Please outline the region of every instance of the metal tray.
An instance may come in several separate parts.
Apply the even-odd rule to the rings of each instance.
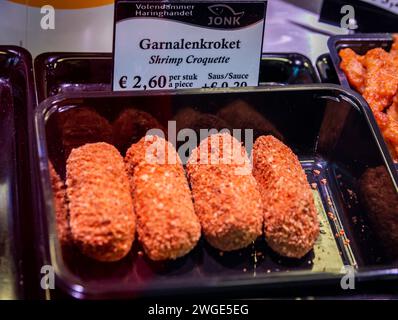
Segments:
[[[35,115],[35,156],[33,160],[34,178],[38,182],[34,193],[37,197],[35,210],[39,219],[37,227],[37,246],[41,251],[42,264],[53,265],[56,276],[56,284],[65,294],[78,298],[128,298],[157,295],[198,294],[216,293],[223,295],[246,292],[281,290],[287,292],[292,289],[303,292],[304,288],[323,285],[329,288],[340,288],[341,267],[346,264],[357,270],[356,277],[361,282],[376,280],[397,280],[398,272],[391,257],[385,255],[368,222],[367,211],[358,195],[359,179],[368,168],[383,167],[394,186],[393,194],[398,196],[397,186],[398,176],[391,168],[393,164],[368,108],[360,96],[352,92],[333,85],[307,85],[309,86],[251,88],[220,90],[190,90],[179,92],[132,92],[122,93],[100,92],[71,92],[55,96],[41,103]],[[95,120],[100,116],[112,123],[122,111],[134,107],[146,111],[165,126],[185,107],[191,107],[193,112],[203,115],[210,114],[222,120],[219,111],[236,99],[244,101],[246,106],[229,109],[228,121],[233,120],[232,128],[243,129],[253,129],[255,137],[264,134],[273,134],[278,136],[297,153],[311,183],[317,183],[314,192],[321,224],[321,234],[313,250],[301,260],[281,258],[270,250],[262,238],[245,250],[221,255],[202,240],[190,254],[174,262],[154,263],[137,254],[138,246],[136,242],[130,254],[120,262],[109,264],[99,263],[86,258],[74,250],[62,250],[56,233],[48,164],[49,159],[62,178],[65,174],[65,147],[68,143],[63,133],[67,125],[68,130],[80,133],[73,137],[75,145],[103,140],[87,127],[100,124]],[[96,111],[76,122],[76,112],[88,107]],[[189,127],[197,130],[202,125],[190,122]],[[248,114],[247,107],[255,117],[242,117],[237,115]],[[272,125],[259,126],[259,119]],[[184,122],[180,119],[176,127],[184,127]],[[130,123],[135,125],[136,118],[131,118]],[[314,175],[314,169],[319,170],[320,175]]]
[[[35,72],[38,95],[38,100],[40,102],[51,96],[64,92],[77,91],[111,91],[112,65],[112,54],[104,53],[45,53],[38,56],[35,60]],[[291,84],[297,84],[320,83],[319,78],[310,60],[303,55],[296,53],[264,53],[260,65],[260,85]]]

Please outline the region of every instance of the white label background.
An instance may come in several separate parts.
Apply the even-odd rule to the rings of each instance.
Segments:
[[[229,86],[233,87],[235,81],[246,81],[248,86],[258,86],[259,69],[264,21],[240,29],[228,30],[220,30],[186,24],[181,22],[152,18],[133,18],[116,23],[115,40],[115,55],[114,78],[113,86],[115,91],[133,90],[134,76],[142,76],[142,85],[147,84],[151,77],[165,75],[168,81],[170,75],[181,75],[197,73],[199,79],[194,82],[194,88],[202,88],[206,83],[209,85],[217,80],[208,80],[208,73],[223,74],[230,72],[241,74],[249,74],[249,78],[242,80],[218,80],[219,84],[225,81],[229,82]],[[206,41],[219,41],[224,38],[228,41],[241,41],[241,49],[227,49],[167,50],[144,50],[140,48],[139,44],[142,39],[149,39],[153,42],[181,41],[182,37],[186,41],[198,41],[202,38]],[[208,64],[204,66],[200,64],[188,64],[184,61],[190,54],[199,57],[213,57],[226,56],[231,58],[228,64]],[[182,57],[184,62],[178,66],[171,64],[149,64],[151,55],[159,55],[163,57]],[[122,76],[128,76],[127,89],[120,88],[119,81]],[[174,89],[167,86],[165,89]]]

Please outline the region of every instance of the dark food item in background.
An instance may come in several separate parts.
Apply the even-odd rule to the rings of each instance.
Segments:
[[[100,261],[108,262],[120,260],[130,251],[135,235],[135,219],[128,178],[124,165],[123,159],[115,147],[105,143],[85,144],[71,152],[66,164],[67,174],[67,196],[69,204],[70,226],[73,240],[83,254]]]
[[[251,173],[250,161],[244,148],[239,141],[225,133],[212,135],[201,142],[199,146],[193,150],[187,164],[187,171],[193,194],[195,211],[199,218],[205,238],[214,247],[223,251],[232,251],[247,247],[261,235],[263,222],[261,199],[255,180]]]
[[[398,35],[395,35],[393,45],[391,51],[387,52],[381,48],[377,48],[370,50],[363,56],[357,55],[352,49],[348,48],[340,50],[339,54],[342,60],[340,66],[346,75],[349,82],[359,93],[361,93],[371,108],[388,146],[391,154],[394,160],[398,161],[398,120],[396,116],[396,112],[398,108]]]
[[[217,115],[221,118],[226,120],[233,128],[237,129],[241,129],[250,128],[254,130],[254,136],[255,138],[261,135],[271,134],[278,138],[278,139],[283,140],[282,134],[277,130],[275,126],[262,115],[246,102],[243,100],[237,99],[239,100],[235,100],[220,110]]]
[[[253,174],[257,181],[262,198],[264,214],[265,235],[268,245],[275,251],[283,256],[295,258],[300,258],[307,254],[313,247],[316,240],[319,234],[319,224],[313,196],[305,174],[297,157],[287,146],[272,136],[262,136],[257,139],[254,145],[253,154]]]
[[[388,254],[396,258],[398,257],[398,194],[385,167],[378,167],[368,169],[365,171],[360,180],[360,189],[361,201],[366,207],[368,211],[368,215],[374,231],[376,235],[381,241],[381,243],[387,254]]]
[[[72,238],[69,223],[69,216],[68,209],[66,201],[66,190],[65,185],[55,170],[51,162],[49,160],[49,170],[54,200],[54,206],[56,217],[56,227],[59,241],[61,245],[67,246],[72,244]]]
[[[151,129],[158,129],[162,130],[166,135],[167,133],[163,127],[153,116],[146,112],[133,108],[128,108],[121,112],[117,118],[113,123],[113,133],[114,139],[116,146],[122,154],[125,154],[126,150],[133,144],[138,142],[142,137],[146,135],[147,131]]]
[[[199,135],[201,129],[206,130],[215,129],[220,132],[223,129],[229,129],[230,125],[224,120],[220,118],[215,115],[207,113],[202,113],[192,108],[187,107],[179,111],[175,117],[177,128],[177,133],[184,129],[191,129],[195,131]],[[206,138],[206,136],[200,138]]]
[[[146,136],[128,150],[125,159],[126,168],[129,176],[134,206],[137,217],[137,228],[138,238],[149,258],[155,261],[174,259],[184,256],[194,248],[200,237],[201,231],[199,220],[195,214],[189,187],[181,161],[173,145],[162,138],[155,136]]]
[[[62,130],[62,140],[65,154],[65,158],[67,158],[72,150],[73,149],[87,143],[92,143],[100,141],[112,144],[113,139],[112,136],[112,127],[109,121],[97,113],[93,108],[84,107],[83,108],[67,110],[62,113],[60,118]]]

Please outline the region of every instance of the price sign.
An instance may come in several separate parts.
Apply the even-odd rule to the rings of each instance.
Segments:
[[[172,1],[164,2],[118,1],[115,8],[114,64],[113,83],[113,91],[132,90],[146,90],[230,87],[258,86],[259,71],[267,1],[224,1],[220,2],[208,1]]]
[[[374,5],[384,9],[393,13],[398,14],[398,0],[361,0],[363,1]]]

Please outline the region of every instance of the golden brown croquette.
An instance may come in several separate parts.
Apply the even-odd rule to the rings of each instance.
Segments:
[[[71,245],[72,241],[69,224],[69,217],[68,210],[66,202],[66,191],[64,183],[59,176],[55,170],[51,162],[49,160],[49,169],[54,201],[54,206],[56,217],[56,228],[58,236],[59,241],[62,246],[67,245]]]
[[[247,247],[262,233],[263,216],[262,212],[261,197],[251,170],[250,162],[246,152],[240,142],[227,133],[213,134],[202,141],[198,147],[194,149],[187,163],[187,171],[193,194],[195,211],[199,218],[205,238],[214,247],[223,251],[231,251]]]
[[[264,214],[264,223],[265,235],[268,245],[275,251],[283,256],[295,258],[301,258],[311,250],[319,234],[319,225],[313,195],[305,174],[297,157],[287,146],[271,135],[259,137],[254,144],[253,155],[253,174],[257,181],[262,198]]]
[[[69,205],[71,231],[74,242],[83,254],[100,261],[118,261],[128,254],[135,236],[135,219],[128,178],[124,165],[123,159],[115,147],[105,143],[95,143],[85,145],[72,150],[66,164],[67,174],[67,194]]]
[[[126,168],[129,175],[135,211],[137,215],[137,228],[138,238],[143,247],[145,252],[150,259],[156,261],[174,259],[184,256],[193,249],[200,237],[200,224],[194,210],[190,190],[180,158],[172,144],[157,136],[146,136],[137,143],[132,145],[127,152],[125,159]],[[165,162],[161,161],[161,155],[165,155]]]

